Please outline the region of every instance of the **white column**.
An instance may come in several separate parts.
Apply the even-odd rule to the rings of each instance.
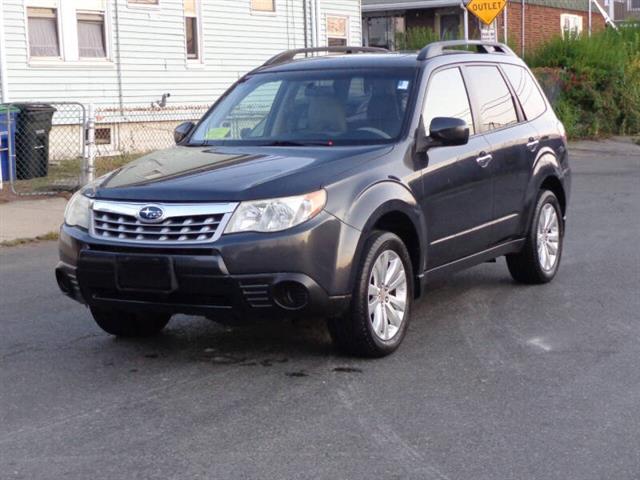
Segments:
[[[468,11],[466,7],[463,2],[461,6],[463,9],[464,35],[465,42],[469,40],[469,24]]]
[[[95,160],[96,156],[95,139],[95,109],[93,104],[89,104],[87,110],[86,127],[86,143],[84,163],[84,185],[85,185],[95,180]]]
[[[616,21],[615,20],[615,0],[609,0],[609,16],[612,22]]]
[[[508,15],[507,11],[508,7],[508,0],[507,3],[504,8],[503,11],[503,19],[504,39],[504,44],[508,44]]]
[[[315,23],[316,23],[315,27],[317,34],[317,47],[325,46],[325,40],[322,36],[321,31],[322,33],[321,22],[321,0],[315,0]]]

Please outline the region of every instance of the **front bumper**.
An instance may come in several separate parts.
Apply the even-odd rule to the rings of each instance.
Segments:
[[[62,291],[75,300],[87,305],[132,310],[148,310],[211,316],[264,316],[310,315],[337,316],[348,308],[350,301],[349,279],[351,262],[357,242],[358,232],[328,214],[323,214],[304,229],[275,235],[252,234],[232,235],[213,244],[192,248],[163,248],[117,244],[97,240],[77,228],[62,226],[60,238],[60,262],[56,268],[56,277]],[[122,285],[122,261],[141,262],[141,271],[134,287]],[[170,283],[161,287],[155,282],[153,270],[144,273],[150,259],[167,265]]]

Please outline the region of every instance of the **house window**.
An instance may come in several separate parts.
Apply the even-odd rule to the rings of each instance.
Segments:
[[[251,8],[253,11],[268,12],[275,12],[275,0],[251,0]]]
[[[112,141],[112,131],[111,127],[100,127],[95,129],[95,145],[111,145]]]
[[[186,48],[187,58],[192,60],[200,58],[200,43],[199,26],[196,0],[184,0],[185,30]]]
[[[578,37],[582,33],[583,27],[583,19],[581,15],[567,14],[561,14],[560,18],[561,22],[561,32],[564,39],[566,36],[573,37]]]
[[[60,57],[59,37],[57,15],[57,10],[52,8],[27,8],[29,40],[29,49],[31,57]]]
[[[629,0],[629,4],[628,6],[629,10],[633,10],[635,11],[640,10],[640,0]]]
[[[381,47],[391,49],[403,49],[406,42],[405,31],[406,33],[405,22],[405,17],[401,16],[386,16],[382,17],[370,17],[365,19],[363,35],[364,34],[366,46]]]
[[[348,43],[348,19],[345,17],[327,16],[326,22],[327,26],[327,46],[346,46]]]
[[[436,13],[437,25],[437,29],[441,40],[453,40],[461,37],[461,27],[463,23],[462,15],[458,13],[450,13],[450,11],[445,11],[442,13]]]
[[[104,13],[85,13],[77,12],[78,32],[78,36],[79,58],[106,58],[105,26]]]

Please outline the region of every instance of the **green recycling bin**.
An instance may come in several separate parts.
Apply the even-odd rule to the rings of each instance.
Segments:
[[[34,178],[44,177],[48,176],[49,154],[49,137],[52,126],[52,119],[56,110],[53,106],[45,104],[14,104],[20,111],[17,116],[15,137],[16,179],[21,180],[26,180]]]

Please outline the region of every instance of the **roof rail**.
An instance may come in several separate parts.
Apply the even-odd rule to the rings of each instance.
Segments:
[[[262,65],[263,67],[277,65],[291,61],[298,55],[304,54],[308,56],[308,54],[324,52],[331,53],[342,53],[346,54],[363,53],[390,53],[388,49],[373,47],[343,46],[330,46],[326,47],[319,47],[299,49],[294,49],[283,52],[275,56],[268,60]]]
[[[497,42],[488,42],[476,40],[452,40],[450,41],[443,41],[431,43],[425,46],[419,53],[417,59],[421,61],[433,58],[448,53],[444,50],[447,48],[466,46],[475,46],[478,53],[500,53],[515,56],[515,53],[505,44]]]

